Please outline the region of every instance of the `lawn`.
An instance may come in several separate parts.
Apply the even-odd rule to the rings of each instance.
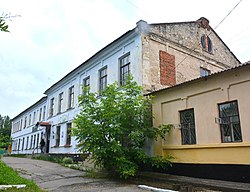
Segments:
[[[34,182],[23,178],[18,175],[18,173],[11,168],[6,165],[6,164],[2,162],[1,157],[0,160],[0,185],[15,185],[24,184],[27,186],[24,188],[18,189],[14,188],[10,188],[4,191],[9,192],[17,191],[20,192],[42,192],[42,191]]]

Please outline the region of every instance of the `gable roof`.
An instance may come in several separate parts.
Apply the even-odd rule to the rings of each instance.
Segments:
[[[191,24],[197,24],[202,25],[202,22],[207,22],[206,27],[207,28],[217,37],[228,50],[236,60],[240,63],[241,63],[240,61],[235,55],[229,48],[225,43],[220,37],[209,24],[209,20],[204,17],[201,17],[201,18],[195,21],[191,21],[179,22],[173,22],[161,23],[157,23],[149,24],[153,26],[168,25],[174,25]]]

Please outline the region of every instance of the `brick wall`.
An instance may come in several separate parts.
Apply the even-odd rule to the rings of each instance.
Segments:
[[[175,63],[175,56],[168,53],[160,50],[159,52],[160,70],[160,81],[161,85],[165,85],[172,86],[176,84],[176,80]]]

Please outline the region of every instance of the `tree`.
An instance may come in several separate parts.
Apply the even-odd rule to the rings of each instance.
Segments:
[[[98,165],[114,173],[118,173],[122,178],[126,178],[130,176],[135,176],[137,171],[141,165],[160,166],[167,168],[170,163],[170,159],[152,158],[142,149],[146,139],[157,139],[159,136],[164,138],[165,134],[170,131],[171,127],[170,125],[157,127],[152,127],[152,121],[151,98],[143,96],[142,89],[131,77],[128,77],[125,85],[120,87],[117,82],[107,86],[105,90],[100,93],[89,93],[89,87],[83,89],[83,94],[79,96],[79,103],[81,107],[81,111],[74,121],[76,126],[72,130],[72,134],[76,136],[76,140],[80,143],[78,148],[85,153],[91,153],[93,159],[96,165]]]
[[[8,30],[8,26],[5,22],[4,18],[0,17],[0,30],[4,32],[10,32]]]
[[[9,116],[1,116],[0,114],[0,148],[7,148],[8,146],[11,142],[10,139],[11,141],[11,120]]]
[[[9,26],[6,24],[6,20],[10,20],[11,22],[11,19],[16,17],[20,17],[20,15],[14,15],[14,16],[9,13],[5,14],[6,13],[2,13],[2,16],[0,16],[0,31],[6,32],[10,32],[8,29]]]

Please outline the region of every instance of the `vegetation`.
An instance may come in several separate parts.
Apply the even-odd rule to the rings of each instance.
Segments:
[[[6,32],[10,32],[8,30],[8,26],[5,21],[4,17],[0,17],[0,31]]]
[[[40,156],[35,156],[31,158],[34,159],[48,161],[61,164],[63,163],[63,158],[59,157],[52,156],[48,155],[38,155]]]
[[[27,192],[38,192],[43,191],[32,181],[30,181],[19,176],[18,173],[11,168],[7,166],[0,160],[0,185],[14,185],[25,184],[26,186],[26,188],[18,189],[14,188],[6,189],[5,191],[9,192],[10,191]]]
[[[152,158],[142,149],[146,140],[150,141],[159,137],[164,138],[166,133],[168,133],[172,127],[171,125],[163,125],[159,127],[152,127],[152,113],[151,106],[152,102],[151,97],[147,97],[143,96],[142,89],[131,77],[128,77],[125,86],[120,86],[117,82],[107,86],[105,90],[101,94],[95,93],[90,93],[88,87],[83,88],[83,94],[79,96],[79,103],[82,108],[80,113],[76,118],[74,122],[76,126],[72,131],[79,143],[79,150],[85,153],[90,153],[96,165],[103,167],[112,173],[117,174],[122,178],[127,178],[131,176],[135,176],[140,167],[160,167],[167,169],[171,163],[170,162],[171,158]]]
[[[63,161],[63,164],[73,164],[73,159],[70,157],[64,157],[62,161]]]
[[[10,138],[11,132],[11,120],[9,116],[1,116],[0,114],[0,148],[2,148],[7,149],[9,144],[11,144],[11,136]]]

